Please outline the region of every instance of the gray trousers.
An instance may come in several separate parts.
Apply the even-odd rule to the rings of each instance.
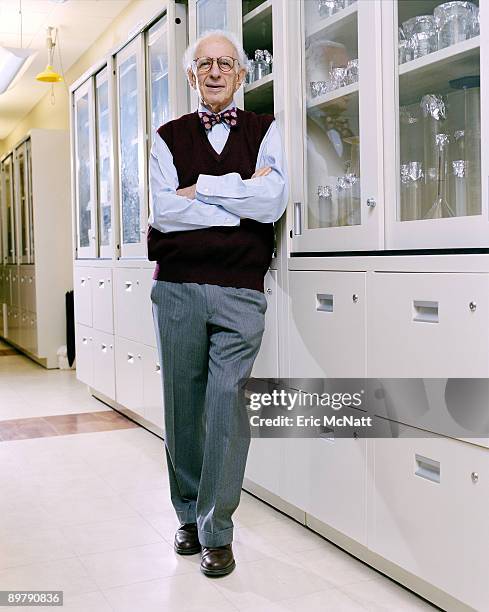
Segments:
[[[154,280],[151,295],[154,322],[162,372],[165,418],[165,445],[172,502],[181,523],[197,523],[199,539],[203,546],[214,547],[229,544],[233,539],[233,523],[231,518],[239,503],[250,439],[250,427],[241,383],[248,378],[261,344],[267,301],[263,293],[256,290],[195,283],[178,283]]]

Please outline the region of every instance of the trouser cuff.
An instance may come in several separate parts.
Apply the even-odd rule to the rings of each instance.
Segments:
[[[233,527],[232,527],[225,530],[218,532],[213,533],[199,530],[198,533],[199,540],[202,546],[209,547],[216,547],[223,546],[229,544],[233,541]]]

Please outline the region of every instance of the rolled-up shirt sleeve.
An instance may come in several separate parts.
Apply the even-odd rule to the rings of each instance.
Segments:
[[[241,218],[249,218],[264,223],[277,222],[286,209],[288,198],[288,180],[285,155],[280,134],[275,121],[273,120],[261,144],[257,158],[256,169],[266,166],[271,167],[271,172],[266,176],[243,180],[239,173],[230,173],[220,176],[200,174],[196,186],[196,198],[209,205],[218,205]]]
[[[156,133],[151,149],[149,169],[150,177],[151,208],[148,221],[149,225],[162,232],[182,231],[217,226],[236,226],[240,224],[240,217],[217,204],[210,205],[196,199],[187,198],[176,194],[178,186],[178,177],[171,152],[162,138]]]

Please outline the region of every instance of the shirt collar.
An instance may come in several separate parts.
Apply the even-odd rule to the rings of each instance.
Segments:
[[[212,112],[203,103],[199,99],[199,105],[198,112]],[[219,112],[221,113],[232,108],[237,106],[236,105],[234,98],[229,105],[221,111]]]

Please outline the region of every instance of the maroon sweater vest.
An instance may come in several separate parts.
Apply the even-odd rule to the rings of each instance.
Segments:
[[[241,218],[239,226],[218,226],[195,230],[167,232],[163,233],[150,226],[148,230],[148,259],[157,262],[153,279],[175,282],[188,282],[254,289],[263,292],[263,279],[270,265],[274,246],[273,223],[261,223],[255,220]],[[260,115],[238,109],[238,126],[231,129],[223,151],[219,155],[212,147],[196,112],[185,115],[160,127],[157,132],[170,149],[178,175],[179,188],[185,188],[196,183],[200,174],[219,176],[232,172],[238,172],[243,180],[251,178],[255,170],[260,145],[274,117],[270,115]]]

